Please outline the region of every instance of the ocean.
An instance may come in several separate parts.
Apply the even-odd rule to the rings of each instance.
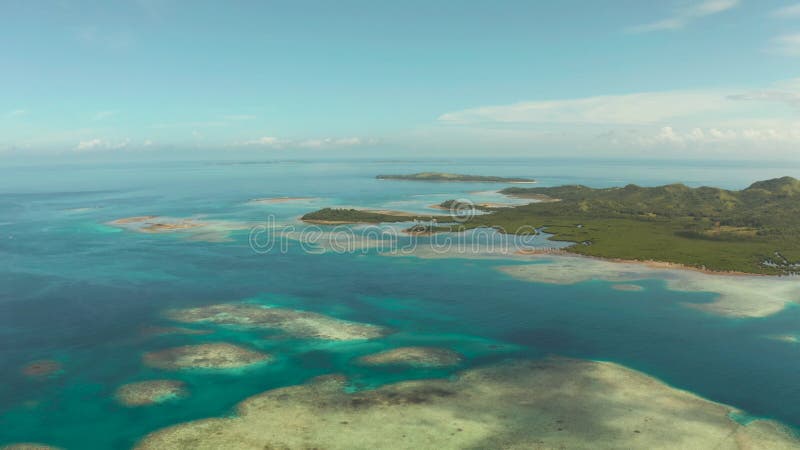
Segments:
[[[800,335],[800,307],[793,306],[761,318],[725,317],[687,306],[713,301],[713,294],[669,290],[660,278],[642,281],[643,291],[618,291],[609,282],[596,280],[567,285],[521,282],[495,269],[521,261],[499,258],[388,256],[368,246],[350,252],[310,251],[295,239],[269,252],[253,251],[251,227],[304,229],[297,217],[323,207],[350,206],[433,213],[427,206],[454,198],[476,201],[509,201],[495,191],[508,185],[500,183],[454,183],[375,180],[376,174],[436,171],[484,175],[534,177],[541,187],[577,183],[599,188],[633,183],[649,186],[678,182],[741,189],[755,181],[787,175],[800,177],[800,163],[541,160],[293,161],[214,161],[0,166],[0,407],[0,444],[35,441],[66,448],[95,449],[130,448],[147,433],[185,421],[233,414],[235,405],[247,397],[277,387],[300,384],[320,374],[345,374],[350,390],[369,389],[400,380],[449,377],[461,370],[512,358],[534,359],[555,355],[615,362],[655,377],[671,385],[743,410],[743,417],[769,417],[800,430],[800,344],[769,338],[778,335]],[[383,338],[364,341],[326,341],[243,327],[214,327],[213,334],[148,334],[154,327],[186,326],[206,330],[206,325],[175,324],[164,316],[166,310],[238,301],[249,301],[387,327],[394,332]],[[209,342],[229,342],[276,355],[273,363],[234,370],[188,370],[168,372],[142,364],[143,354],[171,347]],[[361,356],[400,346],[432,346],[457,350],[465,360],[455,367],[377,368],[352,363]],[[125,383],[165,378],[186,382],[188,397],[138,409],[119,405],[114,392]],[[215,223],[205,232],[145,233],[108,223],[121,218],[150,215]],[[55,360],[62,370],[50,376],[26,377],[21,368],[34,360]],[[257,198],[284,198],[280,201],[252,202]]]

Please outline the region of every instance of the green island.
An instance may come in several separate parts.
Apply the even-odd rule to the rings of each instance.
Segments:
[[[415,225],[414,232],[457,232],[483,227],[491,227],[503,233],[530,233],[531,227],[552,234],[551,240],[575,243],[563,250],[570,253],[603,258],[671,263],[710,271],[779,275],[800,274],[800,181],[789,176],[754,183],[745,189],[737,191],[708,187],[691,188],[680,183],[656,187],[642,187],[635,185],[598,189],[577,185],[553,187],[509,188],[500,191],[505,195],[536,200],[531,204],[500,208],[480,208],[488,213],[475,215],[464,221],[455,223],[451,217],[443,215],[414,218],[432,223]],[[321,220],[330,217],[343,222],[372,223],[409,221],[409,216],[398,217],[354,210],[325,209],[306,215]],[[440,206],[450,210],[453,201],[447,201]]]
[[[491,182],[514,183],[533,183],[537,182],[533,178],[511,177],[486,176],[457,174],[434,172],[421,172],[421,173],[393,175],[377,175],[376,179],[389,180],[426,181],[464,182]]]
[[[449,221],[450,217],[443,215],[418,215],[407,213],[346,208],[332,208],[328,207],[304,215],[300,218],[303,222],[322,224],[345,224],[368,223],[408,222],[413,221]]]

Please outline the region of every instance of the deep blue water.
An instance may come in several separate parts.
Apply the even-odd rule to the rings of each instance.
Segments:
[[[504,185],[477,183],[426,183],[374,180],[374,174],[431,171],[534,177],[543,185],[580,183],[598,187],[634,183],[649,185],[677,182],[741,188],[757,180],[786,175],[800,177],[800,164],[735,164],[534,160],[495,162],[281,162],[244,164],[205,162],[0,168],[0,374],[0,442],[37,441],[70,448],[128,448],[147,432],[182,421],[231,413],[233,405],[250,395],[278,386],[301,383],[317,374],[345,373],[356,390],[402,379],[451,375],[449,370],[364,368],[351,363],[354,357],[401,345],[433,345],[454,348],[468,357],[464,367],[510,357],[539,357],[552,354],[616,361],[708,398],[738,407],[752,415],[771,417],[800,428],[800,345],[764,338],[768,335],[800,333],[800,306],[760,319],[728,319],[685,307],[684,302],[710,302],[711,294],[668,292],[660,280],[646,280],[644,292],[619,292],[599,280],[567,286],[519,282],[494,269],[518,261],[389,257],[374,253],[309,255],[293,242],[286,253],[255,254],[248,245],[248,231],[234,232],[230,242],[207,242],[124,231],[103,224],[117,218],[146,214],[262,223],[271,214],[281,223],[292,223],[302,213],[328,205],[353,205],[418,210],[448,198],[494,198],[489,192]],[[331,343],[294,339],[270,339],[265,331],[226,330],[210,335],[142,336],[142,327],[171,324],[160,316],[166,308],[217,303],[249,299],[392,327],[397,333],[372,342]],[[240,371],[166,373],[141,365],[141,353],[175,345],[220,340],[239,343],[277,354],[276,363]],[[145,408],[124,408],[111,397],[118,386],[131,381],[165,377],[186,380],[192,395],[183,400]],[[62,375],[38,381],[20,374],[23,364],[38,359],[56,359],[65,366]],[[262,205],[247,204],[248,199],[277,196],[319,197],[315,202]]]

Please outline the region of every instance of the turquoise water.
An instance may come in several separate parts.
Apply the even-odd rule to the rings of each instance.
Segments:
[[[517,261],[388,257],[369,250],[366,254],[307,254],[294,242],[285,253],[255,254],[248,244],[248,230],[234,232],[228,242],[204,242],[171,235],[150,235],[120,230],[103,224],[117,218],[146,214],[261,223],[271,214],[280,223],[293,223],[300,214],[331,204],[418,210],[447,198],[500,199],[490,192],[504,185],[477,183],[424,183],[374,180],[375,174],[432,171],[536,177],[542,185],[581,183],[599,187],[633,182],[648,185],[679,182],[741,188],[756,180],[786,175],[800,177],[800,164],[683,164],[541,160],[490,162],[302,162],[239,163],[212,162],[0,168],[0,374],[0,442],[37,441],[70,448],[128,448],[147,432],[183,421],[232,413],[234,405],[246,397],[271,388],[300,383],[319,374],[344,373],[350,380],[350,389],[364,389],[403,379],[448,376],[457,370],[510,357],[534,358],[553,354],[615,361],[707,398],[743,409],[743,417],[770,417],[800,428],[800,345],[764,338],[769,335],[800,334],[800,308],[794,307],[761,319],[728,319],[686,307],[683,303],[710,302],[712,295],[667,291],[662,280],[646,280],[643,292],[619,292],[599,280],[564,286],[519,282],[493,269]],[[165,309],[248,299],[391,327],[396,333],[375,341],[334,343],[299,339],[276,339],[266,331],[221,329],[210,335],[143,336],[142,327],[174,325],[160,316]],[[241,370],[164,372],[141,365],[141,353],[178,345],[221,341],[237,343],[276,354],[275,363]],[[351,362],[359,356],[406,344],[450,347],[467,356],[463,365],[452,369],[365,368]],[[191,396],[146,408],[125,408],[114,402],[113,391],[123,383],[156,378],[177,378],[186,382]],[[19,369],[35,359],[56,359],[64,365],[60,376],[39,380],[24,378]],[[312,202],[259,205],[247,204],[248,199],[279,196],[316,197]]]

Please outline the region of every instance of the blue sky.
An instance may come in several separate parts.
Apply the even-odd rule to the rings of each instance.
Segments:
[[[160,155],[183,152],[202,154],[442,155],[545,156],[552,153],[599,156],[684,156],[735,157],[754,154],[794,159],[800,140],[800,2],[795,0],[533,1],[232,1],[222,2],[151,0],[127,1],[6,1],[0,5],[0,157],[142,152]]]

